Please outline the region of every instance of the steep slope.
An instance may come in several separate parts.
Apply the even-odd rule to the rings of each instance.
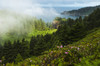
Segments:
[[[36,57],[32,57],[25,60],[24,61],[17,64],[12,64],[14,63],[10,64],[9,63],[6,65],[19,66],[23,66],[21,65],[30,66],[36,66],[34,65],[41,66],[39,65],[44,66],[52,66],[56,65],[59,66],[74,65],[82,65],[82,63],[86,63],[83,65],[85,66],[89,64],[97,65],[100,64],[100,62],[98,61],[97,63],[93,63],[98,60],[100,60],[100,28],[97,28],[91,31],[93,33],[91,33],[81,40],[70,45],[64,46],[65,47],[61,46],[63,45],[55,47],[53,50],[50,50],[43,53],[43,55]],[[89,60],[86,60],[87,59]],[[90,60],[92,61],[89,61]]]
[[[87,7],[76,10],[69,11],[65,11],[60,14],[65,15],[78,16],[86,16],[92,13],[95,9],[100,8],[100,5],[92,7]]]

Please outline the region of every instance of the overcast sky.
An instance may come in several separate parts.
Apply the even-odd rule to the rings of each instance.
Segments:
[[[100,0],[37,0],[38,3],[42,5],[40,6],[71,6],[74,7],[72,6],[76,7],[80,7],[91,6],[100,5]]]
[[[100,0],[0,0],[0,6],[3,6],[3,5],[9,4],[10,5],[11,3],[14,3],[14,2],[16,3],[17,2],[17,3],[20,3],[21,2],[22,3],[22,1],[23,1],[23,3],[25,2],[26,3],[28,2],[28,3],[31,2],[36,5],[43,6],[43,7],[46,6],[49,7],[52,6],[52,7],[54,6],[57,7],[57,6],[59,7],[59,6],[64,6],[64,7],[86,7],[86,6],[96,6],[96,5],[100,5]],[[20,1],[18,2],[18,1]],[[28,1],[26,2],[26,1]],[[13,1],[13,2],[12,2]],[[10,4],[9,3],[10,3]],[[13,6],[13,5],[12,5]]]

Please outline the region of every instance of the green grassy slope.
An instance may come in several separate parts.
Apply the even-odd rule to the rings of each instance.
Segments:
[[[86,36],[86,37],[79,41],[72,44],[70,44],[66,46],[63,47],[59,46],[55,47],[53,50],[45,51],[43,54],[43,55],[36,57],[32,57],[22,61],[23,62],[19,62],[18,64],[11,63],[13,64],[10,63],[7,63],[7,66],[56,66],[54,65],[59,66],[74,65],[79,66],[77,65],[82,66],[99,66],[100,64],[99,60],[100,62],[100,28],[98,28],[93,30],[92,29],[91,33]]]

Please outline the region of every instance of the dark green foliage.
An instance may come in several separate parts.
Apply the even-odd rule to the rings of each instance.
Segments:
[[[100,10],[99,8],[97,9],[93,12],[93,13],[88,16],[88,20],[89,24],[88,23],[88,28],[92,29],[96,27],[99,27],[100,25],[100,12],[99,14]]]
[[[71,30],[70,37],[71,35],[72,43],[74,41],[78,41],[79,40],[85,36],[85,27],[83,23],[82,22],[78,22],[74,25],[73,26]]]
[[[29,44],[26,40],[25,42],[25,39],[23,39],[20,46],[20,53],[23,58],[24,59],[28,57],[29,57],[29,51],[30,53],[29,48]]]
[[[33,55],[34,55],[34,54],[35,50],[34,52],[35,43],[38,41],[34,38],[36,37],[32,37],[30,43],[30,54]]]
[[[0,59],[2,59],[3,53],[3,48],[1,44],[0,45]]]
[[[56,32],[59,36],[60,39],[63,45],[64,44],[65,45],[66,43],[66,45],[73,42],[78,40],[82,38],[83,38],[83,37],[85,34],[85,28],[86,28],[83,22],[81,16],[80,18],[75,20],[75,21],[71,19],[68,19],[67,23],[66,21],[65,24],[63,24],[59,27],[57,32]],[[78,22],[75,22],[76,21]],[[79,23],[79,21],[80,21],[80,22]],[[70,24],[70,22],[71,22],[71,23]]]
[[[8,42],[4,44],[3,52],[3,56],[4,56],[6,60],[4,60],[4,63],[8,62],[6,61],[12,62],[13,57],[12,52],[13,48],[12,50],[12,45],[10,41],[8,41]]]
[[[30,54],[33,55],[37,56],[41,54],[43,51],[48,50],[51,48],[56,47],[53,45],[55,45],[60,42],[57,42],[56,36],[55,38],[53,35],[48,34],[44,36],[40,35],[37,35],[37,37],[32,37],[30,43]]]
[[[74,19],[68,18],[67,21],[68,26],[70,26],[70,27],[76,23],[74,22],[78,22],[73,20]]]

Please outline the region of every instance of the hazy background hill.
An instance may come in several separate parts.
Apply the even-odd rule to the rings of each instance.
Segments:
[[[92,13],[95,9],[100,8],[100,5],[96,6],[91,7],[93,6],[90,7],[86,7],[75,10],[67,11],[62,12],[61,14],[64,15],[77,16],[86,16]]]

